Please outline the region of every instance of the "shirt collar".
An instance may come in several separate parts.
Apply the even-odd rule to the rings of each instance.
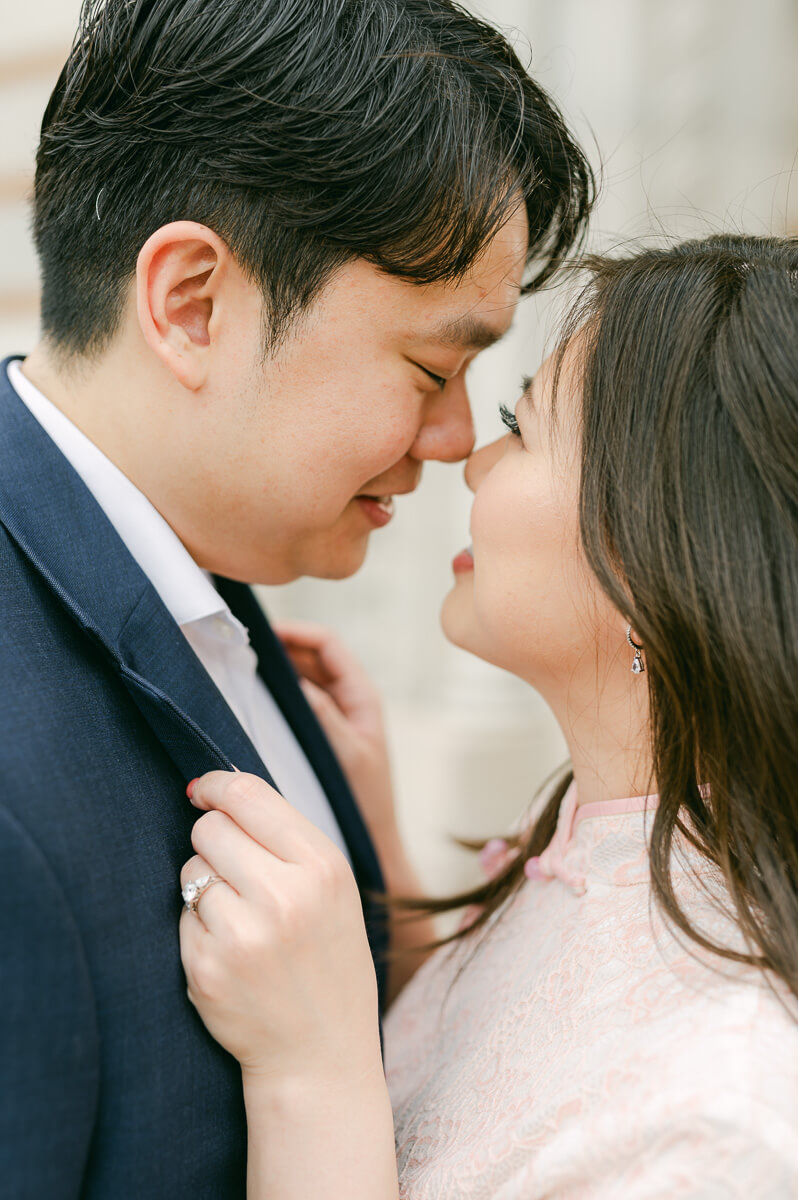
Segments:
[[[212,615],[229,614],[229,609],[216,590],[208,573],[198,566],[171,527],[147,498],[93,442],[23,374],[19,360],[12,360],[7,367],[10,383],[29,410],[78,473],[101,507],[131,554],[148,577],[178,625],[183,627]]]

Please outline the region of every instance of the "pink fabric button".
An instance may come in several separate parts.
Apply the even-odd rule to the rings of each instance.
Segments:
[[[524,875],[531,880],[540,880],[547,877],[542,870],[540,864],[540,856],[532,856],[525,861],[524,868]]]
[[[488,841],[479,853],[479,859],[483,872],[489,880],[495,878],[505,866],[510,856],[510,849],[506,841],[500,838],[493,838]]]

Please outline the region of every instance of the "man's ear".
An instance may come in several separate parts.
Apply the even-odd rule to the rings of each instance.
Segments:
[[[199,389],[206,380],[210,365],[210,352],[218,319],[222,287],[231,258],[229,249],[213,231],[196,222],[180,221],[160,227],[142,247],[137,260],[137,310],[140,327],[147,344],[181,384],[192,391]]]

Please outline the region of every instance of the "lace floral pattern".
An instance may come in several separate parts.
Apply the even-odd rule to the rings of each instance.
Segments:
[[[395,1118],[401,1196],[407,1200],[709,1200],[732,1197],[784,1200],[798,1196],[798,1023],[755,971],[705,955],[669,932],[651,898],[648,872],[646,799],[577,808],[573,787],[563,800],[556,835],[501,918],[490,922],[484,937],[441,950],[422,967],[394,1004],[385,1023],[386,1065]],[[716,909],[721,884],[694,853],[683,848],[674,870],[677,893],[697,925],[724,944],[740,944],[736,927]],[[501,862],[501,846],[496,843],[482,861],[490,872]]]

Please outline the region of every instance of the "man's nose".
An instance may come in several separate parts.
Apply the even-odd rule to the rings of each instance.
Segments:
[[[472,492],[476,492],[483,478],[503,455],[509,435],[505,435],[470,455],[466,464],[464,473],[466,484]]]
[[[469,455],[473,448],[475,437],[472,415],[464,380],[458,378],[449,381],[439,394],[434,397],[426,407],[423,423],[410,450],[410,456],[420,461],[433,460],[452,463],[461,461]]]

